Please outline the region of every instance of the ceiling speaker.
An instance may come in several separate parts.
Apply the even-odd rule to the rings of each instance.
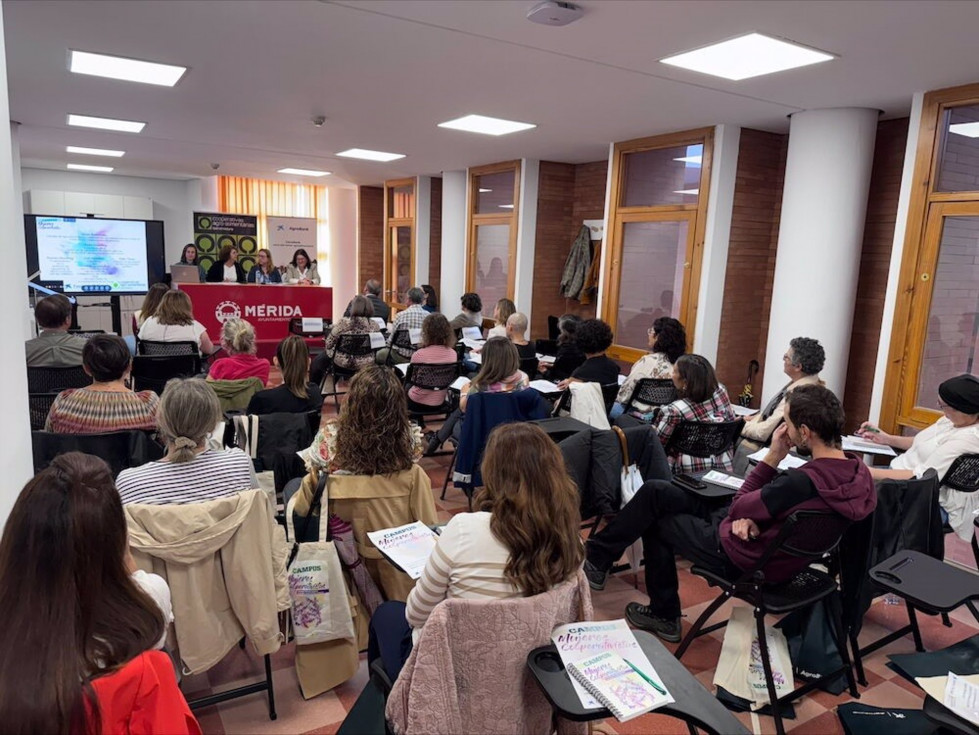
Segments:
[[[527,19],[535,23],[551,26],[563,26],[571,23],[579,19],[583,13],[581,8],[570,3],[547,0],[531,8],[527,15]]]

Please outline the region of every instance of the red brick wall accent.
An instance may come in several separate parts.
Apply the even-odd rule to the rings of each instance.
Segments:
[[[844,399],[844,408],[847,418],[847,429],[852,430],[868,417],[883,311],[884,300],[896,221],[897,208],[909,122],[907,118],[880,122],[878,126],[865,227]]]
[[[758,406],[761,397],[765,355],[787,146],[787,136],[743,128],[741,134],[720,329],[716,369],[719,380],[726,385],[733,401],[744,385],[749,360],[759,361],[760,369],[754,381],[754,406]]]
[[[442,203],[442,178],[434,176],[431,180],[430,237],[429,235],[430,254],[428,284],[432,285],[441,302],[440,286],[441,274],[441,225]]]
[[[382,187],[361,186],[358,190],[359,202],[359,239],[358,294],[362,289],[364,283],[371,278],[381,280],[383,276],[383,250],[384,212],[383,208],[384,192]]]

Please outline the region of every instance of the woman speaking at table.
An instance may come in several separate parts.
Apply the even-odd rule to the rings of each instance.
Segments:
[[[274,265],[272,259],[271,252],[267,249],[263,248],[258,251],[256,264],[251,269],[248,273],[247,280],[248,283],[264,284],[280,284],[282,281],[281,275]]]
[[[237,260],[239,251],[232,245],[228,244],[221,247],[217,261],[211,265],[207,272],[206,281],[214,283],[228,282],[235,283],[246,283],[246,276],[244,270]]]
[[[285,283],[303,285],[320,285],[320,278],[317,271],[317,264],[315,260],[311,260],[305,249],[299,248],[295,252],[291,262],[286,266],[285,279]]]

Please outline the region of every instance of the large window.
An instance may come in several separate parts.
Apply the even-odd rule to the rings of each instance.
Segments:
[[[469,198],[470,204],[466,280],[466,290],[478,293],[484,305],[484,311],[489,312],[500,298],[514,298],[516,246],[520,173],[520,161],[514,161],[469,169]]]
[[[940,416],[937,387],[946,378],[963,373],[977,373],[979,352],[979,84],[930,93],[924,97],[921,132],[914,173],[914,191],[910,207],[880,423],[889,431],[926,427]]]
[[[392,304],[403,304],[406,291],[413,286],[415,253],[415,219],[416,209],[415,178],[385,181],[385,243],[383,268],[384,274],[384,299]]]
[[[607,249],[602,316],[611,325],[615,335],[615,344],[610,353],[617,358],[635,362],[648,348],[647,331],[659,316],[672,316],[682,321],[692,343],[706,214],[712,130],[706,129],[616,144],[613,155],[609,245]]]

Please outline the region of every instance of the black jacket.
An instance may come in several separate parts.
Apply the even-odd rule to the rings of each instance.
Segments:
[[[209,267],[206,276],[206,281],[216,283],[223,282],[224,276],[224,262],[217,261]],[[246,275],[241,265],[236,260],[235,265],[237,283],[246,283]]]

